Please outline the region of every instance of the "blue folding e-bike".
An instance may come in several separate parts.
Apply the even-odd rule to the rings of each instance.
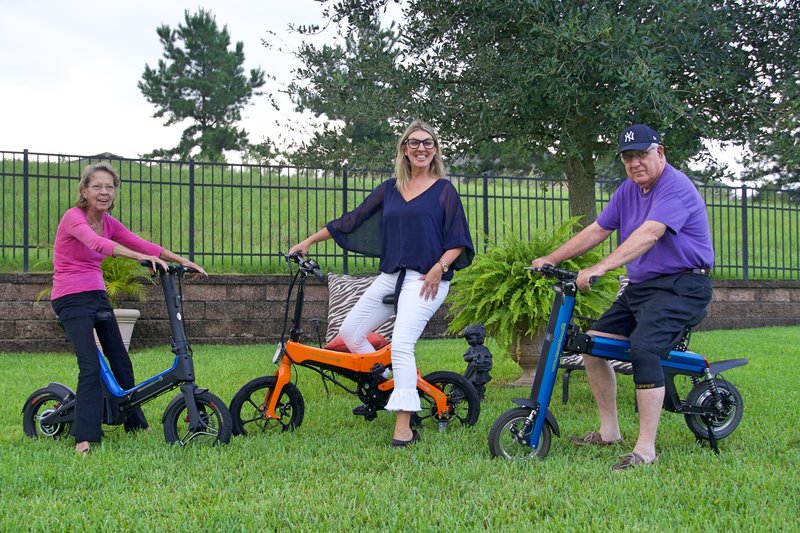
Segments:
[[[578,273],[549,266],[531,270],[556,278],[554,300],[536,373],[529,398],[513,399],[518,406],[503,413],[494,423],[487,439],[492,456],[516,459],[547,456],[551,443],[551,434],[560,435],[558,424],[549,408],[561,356],[575,354],[586,354],[605,359],[631,361],[629,341],[586,335],[573,320],[573,312],[578,291],[576,279]],[[661,362],[665,377],[664,409],[684,415],[686,424],[699,440],[707,440],[714,451],[718,453],[717,442],[731,434],[737,427],[742,417],[743,399],[736,387],[721,377],[720,372],[748,364],[748,359],[735,359],[710,363],[701,355],[687,350],[691,327],[687,328],[680,342]],[[684,400],[679,397],[674,381],[676,375],[686,376],[691,380],[692,388]]]
[[[230,413],[224,402],[214,395],[196,385],[192,353],[185,332],[182,317],[180,284],[177,290],[174,282],[188,273],[196,273],[194,269],[180,265],[168,265],[167,270],[157,264],[157,271],[163,291],[172,334],[172,348],[175,358],[171,367],[126,390],[119,385],[101,351],[97,349],[104,392],[103,424],[118,425],[123,423],[129,410],[176,388],[180,388],[181,393],[170,402],[162,417],[165,439],[170,443],[179,443],[183,446],[200,443],[213,444],[225,444],[229,442],[232,431],[232,422]],[[75,393],[68,387],[56,381],[30,394],[23,407],[23,428],[26,435],[34,438],[43,437],[60,438],[68,435],[75,416]],[[96,320],[109,320],[111,316],[97,316]],[[151,265],[145,261],[144,266]]]

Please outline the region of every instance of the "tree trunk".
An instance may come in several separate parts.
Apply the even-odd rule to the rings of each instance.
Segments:
[[[581,216],[580,227],[586,227],[596,219],[595,194],[595,166],[592,151],[588,149],[583,149],[580,154],[569,156],[566,161],[565,167],[569,192],[569,206],[571,216]]]

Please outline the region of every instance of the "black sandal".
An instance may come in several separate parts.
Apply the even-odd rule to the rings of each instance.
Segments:
[[[405,447],[413,445],[419,441],[420,435],[418,431],[415,428],[412,432],[412,438],[409,440],[404,440],[392,439],[391,443],[391,447],[397,448],[401,447]]]

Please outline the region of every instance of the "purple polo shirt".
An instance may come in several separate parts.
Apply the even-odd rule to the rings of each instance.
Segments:
[[[445,250],[461,247],[465,249],[442,279],[452,280],[453,271],[468,266],[474,255],[474,249],[462,204],[454,186],[447,179],[439,179],[420,195],[407,202],[395,187],[396,179],[390,179],[377,186],[358,207],[326,225],[336,243],[344,249],[380,258],[380,272],[392,273],[404,268],[426,273],[439,261]]]
[[[686,175],[667,164],[662,174],[648,194],[643,193],[640,187],[628,179],[618,187],[607,206],[597,218],[597,223],[606,230],[619,230],[622,242],[646,221],[656,221],[667,225],[667,231],[647,252],[627,264],[627,272],[632,283],[638,283],[661,276],[699,268],[710,269],[714,263],[714,252],[705,203],[695,186]]]

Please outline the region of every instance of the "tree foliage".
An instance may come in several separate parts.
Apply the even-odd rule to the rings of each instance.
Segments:
[[[751,154],[744,159],[747,170],[743,178],[747,181],[758,181],[781,187],[800,184],[800,71],[795,71],[794,79],[788,78],[783,89],[776,91],[776,104],[774,117],[755,132],[750,141]],[[800,49],[799,43],[796,49]]]
[[[382,29],[376,20],[370,20],[347,33],[340,32],[338,38],[341,44],[323,46],[319,49],[304,43],[296,53],[302,60],[303,66],[296,71],[295,81],[289,85],[287,90],[298,111],[309,111],[323,120],[321,127],[312,133],[311,138],[291,148],[289,157],[293,164],[336,167],[346,162],[352,167],[386,169],[393,167],[398,129],[396,118],[402,111],[393,107],[403,98],[397,81],[403,79],[394,73],[400,52],[397,45],[397,34],[391,29]]]
[[[617,132],[631,122],[648,122],[662,133],[670,162],[680,167],[702,152],[705,138],[743,143],[755,138],[778,107],[776,91],[796,63],[798,4],[774,0],[756,2],[720,0],[606,1],[562,0],[470,0],[410,1],[402,3],[403,19],[396,28],[378,29],[379,13],[390,0],[329,1],[326,13],[347,35],[359,36],[367,26],[387,44],[379,58],[362,55],[355,46],[303,47],[297,54],[306,67],[299,70],[292,93],[299,108],[352,122],[386,120],[389,125],[404,124],[418,115],[437,126],[454,160],[482,165],[503,161],[524,171],[532,166],[565,176],[570,187],[570,211],[587,222],[595,218],[594,187],[598,161],[612,162]],[[331,99],[338,83],[343,92],[351,94],[368,79],[371,98]]]
[[[192,122],[182,133],[179,144],[174,148],[154,150],[145,156],[188,159],[192,157],[207,161],[224,161],[224,151],[245,151],[249,146],[247,132],[237,127],[243,108],[253,96],[262,94],[256,90],[265,85],[264,72],[260,69],[251,69],[248,76],[242,67],[245,57],[241,40],[230,50],[231,39],[226,25],[219,29],[214,16],[201,8],[195,15],[186,10],[184,22],[174,29],[162,24],[156,31],[165,50],[155,69],[147,65],[138,86],[147,100],[158,108],[155,117],[166,117],[166,126],[186,121]]]

